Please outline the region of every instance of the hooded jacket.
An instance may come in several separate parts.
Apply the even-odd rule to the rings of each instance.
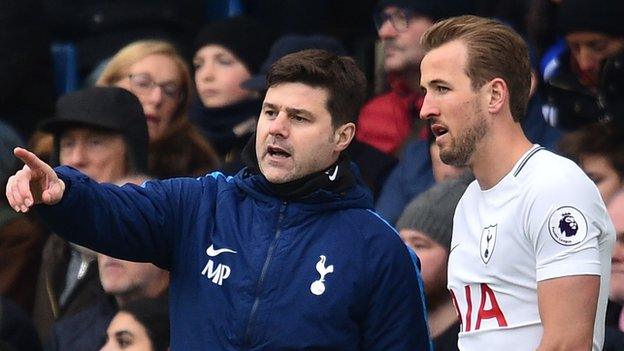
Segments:
[[[318,190],[298,201],[290,202],[281,200],[268,191],[266,178],[242,170],[234,178],[215,173],[195,179],[183,178],[147,182],[142,186],[127,185],[121,188],[110,185],[99,185],[80,173],[68,167],[60,167],[55,170],[66,184],[66,192],[61,202],[54,206],[36,206],[51,228],[69,240],[121,259],[152,262],[171,271],[170,308],[172,350],[431,350],[421,284],[416,259],[402,242],[394,230],[371,210],[372,200],[368,191],[358,183],[341,194]]]

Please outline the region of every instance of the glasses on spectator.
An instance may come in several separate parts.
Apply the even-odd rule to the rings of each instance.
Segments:
[[[393,27],[397,32],[403,32],[408,29],[409,23],[413,16],[413,14],[410,10],[404,9],[398,9],[386,12],[384,11],[380,11],[374,14],[374,21],[378,32],[384,24],[389,20]]]
[[[181,87],[177,84],[172,82],[159,84],[154,81],[148,73],[141,73],[139,74],[129,74],[128,76],[130,83],[131,90],[138,95],[147,95],[151,93],[155,87],[159,87],[164,95],[166,97],[176,101],[181,101],[184,95]]]

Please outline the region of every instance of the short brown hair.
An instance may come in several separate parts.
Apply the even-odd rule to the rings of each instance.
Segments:
[[[616,125],[612,122],[598,122],[564,135],[558,144],[558,149],[562,155],[571,159],[580,165],[583,157],[588,156],[601,156],[605,158],[617,173],[620,178],[624,180],[624,145],[621,141],[624,135]]]
[[[316,49],[308,49],[284,56],[272,65],[267,74],[267,84],[269,88],[282,83],[301,83],[315,87],[325,88],[328,92],[327,108],[332,118],[332,124],[334,128],[350,122],[355,122],[365,98],[366,84],[366,78],[353,59],[345,56],[339,56],[328,51]]]
[[[496,20],[469,15],[446,19],[435,24],[424,33],[421,39],[423,49],[427,52],[452,41],[459,40],[467,46],[468,56],[466,67],[466,74],[471,80],[473,89],[479,89],[486,83],[495,78],[503,78],[509,89],[510,110],[515,122],[519,122],[524,118],[529,98],[529,93],[531,82],[531,71],[528,48],[526,43],[521,36],[508,26]]]

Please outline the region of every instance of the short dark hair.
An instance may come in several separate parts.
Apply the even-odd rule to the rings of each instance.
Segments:
[[[334,128],[350,122],[355,122],[365,98],[366,84],[366,78],[353,59],[346,56],[340,56],[328,51],[317,49],[308,49],[284,56],[274,63],[270,68],[267,74],[267,84],[268,88],[284,83],[301,83],[315,87],[325,88],[328,92],[327,108],[332,118],[332,124]]]
[[[120,307],[118,312],[124,312],[129,314],[144,327],[151,342],[154,351],[164,351],[169,350],[170,342],[170,331],[168,307],[167,299],[163,297],[158,298],[143,298],[131,301]]]
[[[481,88],[484,84],[496,78],[502,78],[509,88],[510,111],[515,122],[519,122],[524,118],[528,102],[531,83],[531,70],[528,46],[521,36],[508,26],[496,20],[469,15],[446,19],[435,24],[424,33],[421,39],[423,49],[427,52],[453,41],[460,41],[467,46],[468,56],[466,67],[466,74],[471,80],[473,89]]]
[[[624,133],[618,129],[614,122],[598,122],[569,133],[563,136],[558,145],[559,151],[565,156],[580,164],[583,157],[593,155],[606,157],[605,158],[617,173],[620,178],[624,179],[624,145],[621,141],[624,136]]]

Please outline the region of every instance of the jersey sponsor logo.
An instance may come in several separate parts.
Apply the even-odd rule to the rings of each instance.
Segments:
[[[473,292],[470,285],[464,285],[464,294],[466,310],[462,312],[455,293],[453,290],[450,290],[452,301],[461,324],[461,331],[467,332],[480,330],[483,322],[490,324],[489,320],[495,321],[499,328],[508,326],[505,315],[500,307],[494,291],[485,283],[481,283],[476,286],[478,291],[477,295],[479,303],[479,307],[474,317],[473,315]],[[474,328],[472,322],[475,317],[476,317]]]
[[[220,263],[215,266],[215,262],[210,258],[200,274],[204,275],[214,283],[220,286],[224,283],[222,282],[229,277],[231,273],[231,268],[224,264]],[[214,248],[214,244],[206,249],[206,254],[210,257],[215,257],[223,253],[229,253],[236,254],[237,252],[233,250],[225,248],[217,249]]]
[[[480,242],[480,256],[483,262],[486,264],[488,263],[493,253],[496,241],[497,233],[497,224],[491,225],[487,227],[483,228],[481,237]]]
[[[316,269],[320,275],[320,279],[313,282],[310,287],[310,291],[315,295],[319,296],[323,294],[326,288],[324,283],[325,281],[325,276],[330,273],[333,273],[334,269],[333,265],[325,266],[326,260],[326,256],[321,255],[319,260],[316,265]]]
[[[587,223],[583,214],[577,209],[571,206],[564,206],[555,210],[549,217],[548,224],[551,237],[558,243],[565,246],[573,246],[583,241],[587,234]]]

